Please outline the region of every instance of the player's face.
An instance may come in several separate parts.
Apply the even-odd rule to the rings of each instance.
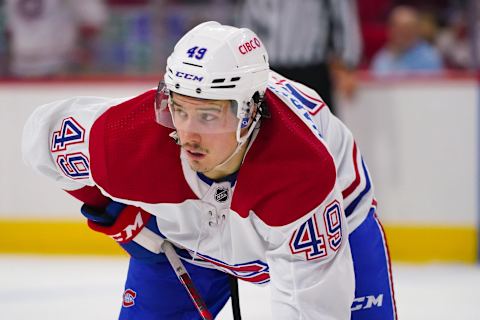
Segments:
[[[177,94],[173,94],[172,99],[171,112],[178,135],[181,146],[184,150],[189,164],[193,170],[204,173],[207,173],[218,165],[224,162],[235,150],[237,143],[235,132],[238,122],[238,120],[231,110],[231,102],[226,100],[210,100],[198,99]]]

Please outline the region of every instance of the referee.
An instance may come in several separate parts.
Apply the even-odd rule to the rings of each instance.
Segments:
[[[251,28],[263,41],[269,54],[271,68],[288,78],[298,81],[316,90],[333,112],[332,73],[335,73],[335,82],[341,87],[348,90],[348,83],[353,84],[353,71],[359,62],[361,55],[361,40],[359,28],[356,0],[239,0],[238,26]]]

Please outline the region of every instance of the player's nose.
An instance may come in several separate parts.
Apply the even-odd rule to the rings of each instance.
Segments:
[[[193,131],[187,130],[182,130],[182,132],[179,132],[182,143],[187,143],[191,145],[200,145],[201,139],[201,135],[198,133]]]
[[[198,120],[194,117],[190,115],[185,117],[179,121],[176,121],[176,126],[177,130],[184,131],[185,133],[192,134],[197,134],[200,132],[201,126],[198,122]]]

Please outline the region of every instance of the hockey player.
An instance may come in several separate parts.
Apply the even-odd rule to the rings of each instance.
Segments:
[[[120,319],[199,319],[198,312],[173,273],[160,244],[166,239],[174,245],[211,313],[216,316],[229,298],[228,274],[256,284],[270,283],[272,319],[396,319],[390,264],[384,235],[377,217],[372,184],[365,164],[350,132],[328,109],[316,92],[269,70],[268,57],[261,40],[250,30],[206,22],[192,29],[178,42],[168,60],[165,75],[157,90],[151,90],[133,98],[117,99],[78,97],[41,106],[30,117],[24,130],[23,151],[26,162],[36,170],[52,178],[66,191],[83,202],[82,210],[93,230],[107,234],[117,241],[131,256]]]

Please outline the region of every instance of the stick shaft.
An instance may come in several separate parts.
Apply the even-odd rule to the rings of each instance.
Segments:
[[[238,282],[237,278],[231,275],[229,275],[229,281],[231,292],[231,302],[232,306],[233,318],[235,320],[241,320],[241,316],[239,298]]]
[[[183,264],[176,253],[171,243],[167,241],[163,241],[162,248],[166,255],[166,256],[178,278],[186,290],[195,306],[201,316],[203,320],[213,320],[213,316],[211,314],[208,310],[206,305],[194,285],[192,280]]]

